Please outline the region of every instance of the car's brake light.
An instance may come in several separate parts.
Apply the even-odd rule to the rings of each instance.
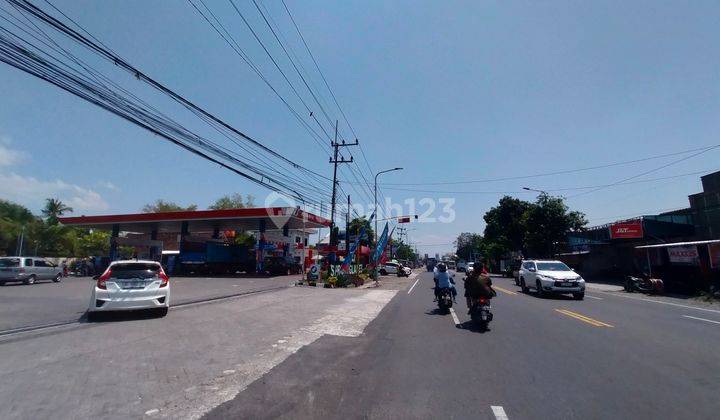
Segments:
[[[479,298],[479,300],[478,300],[480,304],[484,304],[483,305],[487,303],[487,299],[485,298]]]
[[[109,266],[104,273],[98,278],[97,283],[97,288],[102,289],[107,289],[106,282],[110,277],[112,273],[112,272]]]
[[[159,287],[164,287],[168,285],[169,283],[169,278],[166,274],[162,268],[160,268],[160,270],[158,274],[158,276],[161,280],[161,283]]]

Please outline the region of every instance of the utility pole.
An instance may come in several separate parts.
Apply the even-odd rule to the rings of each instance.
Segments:
[[[344,157],[338,158],[339,151],[340,147],[355,146],[360,143],[356,140],[352,143],[346,143],[343,139],[342,143],[338,143],[337,139],[338,133],[338,122],[336,119],[335,130],[335,140],[331,144],[334,150],[333,158],[328,162],[334,164],[332,193],[331,204],[331,220],[330,243],[331,248],[337,245],[337,236],[335,232],[335,213],[336,201],[337,173],[337,168],[339,163],[349,163],[353,162],[353,157],[351,156],[350,160],[346,160]]]
[[[350,223],[350,207],[351,209],[350,195],[348,195],[347,198],[347,202],[346,225],[346,237],[345,241],[346,255],[349,255],[350,245],[350,237],[349,233]]]

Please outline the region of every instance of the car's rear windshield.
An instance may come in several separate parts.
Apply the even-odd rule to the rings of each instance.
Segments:
[[[18,258],[0,258],[0,267],[19,267],[20,265],[20,259]]]
[[[160,270],[160,265],[156,263],[119,263],[111,266],[112,277],[117,278],[147,278],[156,276]]]
[[[569,267],[563,263],[557,262],[537,262],[537,269],[545,271],[570,271]]]

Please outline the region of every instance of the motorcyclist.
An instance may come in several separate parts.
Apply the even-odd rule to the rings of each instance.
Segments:
[[[480,267],[477,267],[466,277],[464,282],[465,294],[469,314],[471,309],[473,300],[483,297],[490,300],[492,297],[496,296],[496,292],[492,288],[492,282],[488,272],[484,266],[480,263]]]
[[[454,280],[451,274],[447,270],[447,266],[443,263],[439,263],[435,268],[434,273],[434,277],[435,287],[434,292],[436,301],[439,297],[440,290],[444,288],[448,288],[451,290],[454,302],[457,294],[454,284]]]

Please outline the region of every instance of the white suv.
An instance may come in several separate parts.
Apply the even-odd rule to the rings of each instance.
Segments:
[[[583,300],[585,291],[585,282],[583,278],[561,261],[549,260],[523,260],[519,270],[519,281],[523,292],[527,293],[530,288],[535,289],[541,298],[546,294],[560,294],[571,293],[576,300]]]
[[[397,274],[399,269],[400,264],[393,262],[386,262],[379,270],[380,275]]]

